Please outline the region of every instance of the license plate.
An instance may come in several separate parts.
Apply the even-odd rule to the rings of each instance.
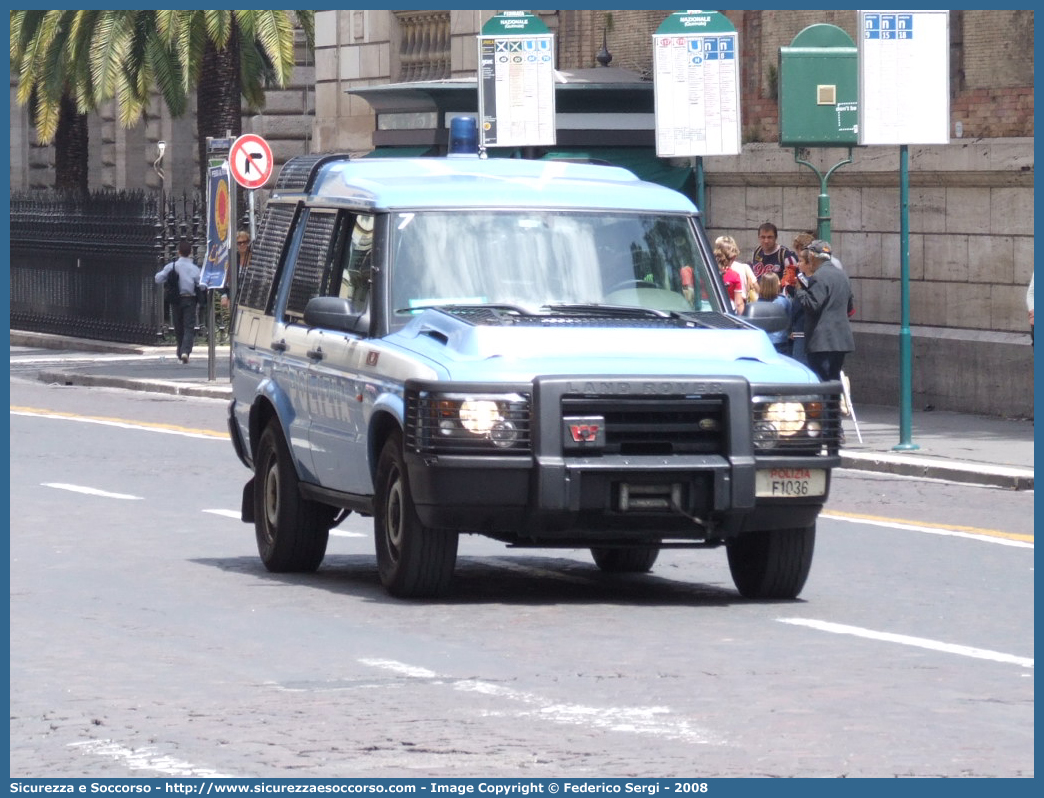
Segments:
[[[792,468],[759,469],[756,473],[756,497],[796,497],[823,496],[826,491],[826,469]]]

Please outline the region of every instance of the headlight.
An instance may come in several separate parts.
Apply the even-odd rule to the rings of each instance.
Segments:
[[[484,435],[490,433],[496,423],[503,420],[500,414],[496,403],[488,400],[478,400],[466,399],[460,404],[459,417],[464,428],[473,433]]]
[[[837,404],[833,397],[813,396],[754,396],[752,414],[753,443],[756,451],[778,454],[817,454],[824,445],[835,445],[840,432],[840,423]]]
[[[414,416],[410,438],[417,451],[436,454],[475,453],[490,449],[508,450],[512,453],[525,453],[529,448],[529,424],[530,410],[528,397],[516,393],[498,394],[475,394],[422,392],[410,400],[411,412]]]
[[[769,405],[764,412],[762,417],[764,421],[774,426],[780,435],[786,437],[795,435],[801,431],[805,423],[806,413],[803,405],[796,402],[776,402]]]

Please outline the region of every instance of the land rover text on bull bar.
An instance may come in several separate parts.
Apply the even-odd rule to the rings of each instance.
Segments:
[[[338,154],[295,157],[284,166],[267,204],[235,311],[229,427],[238,458],[254,473],[242,492],[242,519],[255,525],[260,558],[270,571],[312,571],[323,561],[330,529],[351,512],[373,517],[377,569],[386,591],[401,597],[439,596],[451,586],[460,532],[484,535],[517,547],[587,548],[603,572],[650,571],[662,549],[724,546],[735,587],[747,598],[795,598],[802,589],[812,560],[817,517],[828,495],[831,469],[838,465],[840,383],[821,383],[810,370],[775,351],[759,321],[732,315],[696,207],[683,195],[612,166],[471,156],[356,159]]]

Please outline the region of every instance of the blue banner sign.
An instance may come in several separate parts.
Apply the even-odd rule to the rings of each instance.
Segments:
[[[202,268],[201,283],[211,289],[222,289],[225,285],[229,262],[232,237],[232,211],[230,202],[229,177],[227,161],[219,166],[211,166],[208,171],[207,202],[207,255]]]

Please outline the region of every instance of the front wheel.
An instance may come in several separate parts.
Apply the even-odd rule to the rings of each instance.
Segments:
[[[274,572],[308,572],[317,570],[324,557],[333,515],[329,507],[302,498],[299,491],[299,483],[291,455],[277,421],[273,420],[265,429],[259,442],[255,466],[254,511],[256,539],[261,560],[268,570]]]
[[[657,558],[660,550],[658,546],[640,546],[627,548],[597,547],[591,547],[591,553],[595,563],[601,571],[620,573],[642,573],[647,572],[651,569]]]
[[[457,554],[458,534],[454,531],[432,529],[423,525],[417,515],[402,454],[402,437],[397,431],[389,437],[382,450],[378,463],[375,486],[374,531],[379,576],[384,587],[392,595],[404,598],[433,597],[446,593],[452,578]]]
[[[807,579],[813,556],[815,537],[815,524],[801,528],[751,532],[740,535],[727,543],[727,559],[735,586],[744,597],[755,599],[794,599],[799,595]]]

